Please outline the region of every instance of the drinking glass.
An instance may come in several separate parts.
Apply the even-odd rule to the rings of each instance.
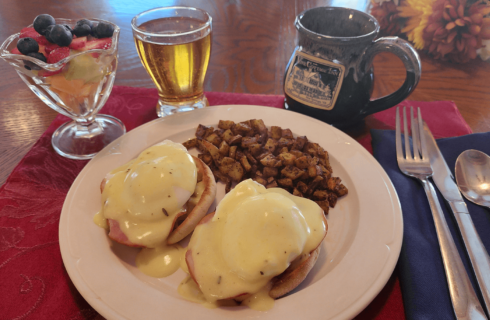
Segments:
[[[114,25],[114,32],[110,49],[95,49],[84,51],[72,51],[69,56],[53,64],[45,63],[38,59],[23,55],[10,53],[16,46],[20,33],[15,34],[6,39],[0,48],[0,56],[12,66],[30,89],[45,103],[51,108],[73,120],[60,126],[52,135],[52,146],[58,154],[71,159],[89,159],[93,157],[108,144],[126,132],[124,124],[114,117],[107,115],[96,115],[108,99],[113,86],[117,68],[119,27],[107,21],[96,19],[89,19],[96,23],[103,22]],[[62,19],[55,19],[57,24],[66,24],[74,27],[78,20]]]
[[[159,96],[158,103],[156,107],[158,116],[163,117],[174,113],[185,112],[205,107],[209,105],[207,100],[203,93],[203,84],[209,61],[211,48],[212,17],[205,11],[197,8],[177,6],[151,9],[136,15],[131,21],[136,48],[143,65],[157,87]]]

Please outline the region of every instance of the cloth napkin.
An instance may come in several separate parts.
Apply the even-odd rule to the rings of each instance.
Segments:
[[[431,211],[422,185],[415,179],[407,177],[399,170],[396,159],[395,142],[395,132],[390,130],[371,130],[374,155],[389,175],[397,191],[403,211],[404,233],[402,249],[398,265],[400,281],[407,319],[455,319],[450,298],[441,255]],[[481,133],[437,140],[440,149],[449,167],[454,174],[455,162],[460,153],[468,149],[475,149],[490,154],[490,133]],[[490,210],[466,201],[473,222],[486,248],[490,253]],[[444,211],[447,222],[466,268],[477,292],[476,281],[471,269],[469,260],[453,214],[439,191],[439,200]]]
[[[98,319],[102,318],[81,296],[72,283],[64,268],[60,252],[58,238],[58,228],[60,212],[66,195],[75,178],[87,162],[67,159],[56,154],[51,145],[51,136],[55,129],[69,119],[59,114],[50,126],[16,167],[0,190],[0,319]],[[140,125],[156,118],[155,106],[158,98],[156,89],[121,87],[115,86],[101,113],[112,115],[122,120],[128,131]],[[429,125],[440,128],[436,137],[466,134],[471,132],[459,113],[454,103],[448,101],[426,102],[404,101],[402,105],[420,106]],[[404,319],[404,309],[396,270],[385,287],[365,310],[355,319]],[[284,95],[261,95],[209,92],[206,95],[211,105],[235,104],[258,105],[283,108]],[[394,108],[369,116],[367,122],[373,127],[381,129],[394,129]],[[367,149],[371,150],[371,138],[369,134],[350,133]],[[250,114],[251,119],[261,115]]]

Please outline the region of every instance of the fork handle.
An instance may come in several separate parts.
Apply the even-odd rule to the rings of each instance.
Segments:
[[[426,178],[420,178],[428,199],[432,213],[440,248],[447,280],[449,287],[450,295],[455,315],[457,319],[479,319],[486,320],[487,318],[473,288],[465,269],[449,229],[432,183]]]

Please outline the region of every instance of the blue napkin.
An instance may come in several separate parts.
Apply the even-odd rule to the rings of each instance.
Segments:
[[[406,315],[407,319],[455,319],[448,288],[434,224],[427,198],[421,184],[418,180],[406,176],[400,171],[396,160],[395,139],[395,132],[386,130],[371,130],[373,151],[375,157],[386,171],[395,187],[402,207],[404,227],[403,243],[398,264],[400,282]],[[490,133],[480,133],[457,137],[437,140],[440,149],[450,169],[454,172],[455,163],[458,156],[467,149],[476,149],[490,155]],[[471,281],[483,306],[482,300],[475,277],[453,214],[441,194],[437,190],[440,202],[445,214],[446,219]],[[488,252],[490,252],[490,210],[465,200],[474,224]]]

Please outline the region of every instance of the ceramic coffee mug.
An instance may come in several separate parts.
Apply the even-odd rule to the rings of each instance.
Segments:
[[[338,7],[319,7],[304,11],[296,17],[295,24],[299,34],[298,43],[286,69],[284,88],[286,99],[285,108],[308,115],[339,127],[349,126],[360,122],[368,115],[394,106],[405,99],[415,88],[421,76],[421,64],[417,53],[408,42],[397,37],[387,37],[375,39],[379,31],[379,25],[376,19],[368,14],[351,9]],[[373,71],[372,62],[375,55],[383,51],[393,53],[402,60],[406,69],[406,78],[402,86],[392,94],[375,100],[370,100],[373,87]]]

